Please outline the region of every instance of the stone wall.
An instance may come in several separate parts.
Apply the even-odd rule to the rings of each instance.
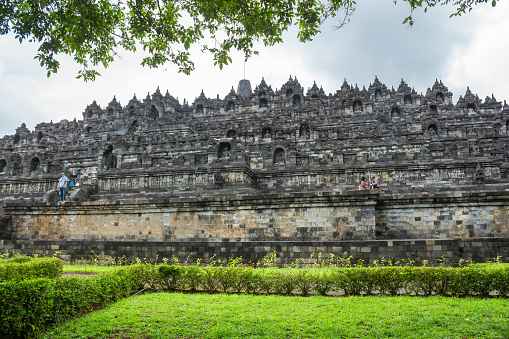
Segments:
[[[274,241],[245,242],[227,241],[214,242],[202,241],[162,242],[118,241],[75,241],[63,240],[58,241],[26,240],[18,241],[0,240],[0,245],[4,253],[35,254],[43,256],[61,255],[70,260],[90,259],[92,255],[104,254],[118,259],[123,258],[134,261],[136,258],[161,261],[165,258],[177,257],[180,262],[195,263],[199,260],[208,264],[213,259],[228,259],[232,257],[242,257],[244,263],[255,263],[275,252],[277,257],[277,263],[282,264],[292,263],[298,260],[304,264],[316,261],[320,253],[321,259],[326,259],[331,253],[336,257],[346,258],[352,256],[351,263],[357,263],[360,259],[367,263],[382,259],[405,263],[412,261],[419,263],[426,259],[430,265],[447,264],[457,264],[462,259],[477,262],[486,262],[501,256],[502,260],[509,258],[509,241],[505,238],[472,238],[467,240],[459,239],[399,240],[343,241],[322,242],[318,241],[298,241],[294,242]]]
[[[167,198],[148,198],[133,200],[101,201],[80,203],[72,202],[60,205],[32,202],[8,202],[3,209],[11,218],[14,239],[49,240],[129,241],[162,241],[166,240],[179,241],[203,240],[214,242],[226,240],[231,241],[303,241],[307,240],[324,241],[351,239],[373,239],[375,232],[375,208],[377,192],[364,191],[357,194],[325,193],[310,193],[297,196],[285,194],[244,198],[207,197]]]
[[[376,210],[376,235],[378,239],[468,239],[478,237],[505,237],[509,239],[509,195],[497,190],[502,188],[484,190],[473,187],[469,189],[441,192],[404,192],[393,191],[389,198],[380,198],[377,203]]]
[[[82,203],[72,202],[61,205],[22,201],[7,202],[4,207],[6,215],[10,217],[8,225],[12,231],[10,239],[19,251],[64,251],[73,257],[82,256],[97,250],[116,256],[122,255],[147,257],[146,251],[162,256],[175,255],[179,257],[206,257],[214,255],[237,254],[253,260],[274,250],[280,252],[281,258],[306,258],[313,252],[341,254],[345,251],[359,258],[373,261],[382,257],[422,259],[446,256],[449,260],[472,257],[479,261],[491,260],[499,255],[509,262],[509,226],[507,222],[509,210],[509,193],[484,187],[478,190],[438,192],[356,191],[336,192],[284,193],[253,197],[159,197],[141,198],[134,200],[95,201]],[[252,257],[251,251],[256,251],[256,258]]]

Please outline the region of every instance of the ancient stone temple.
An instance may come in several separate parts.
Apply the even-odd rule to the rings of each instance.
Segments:
[[[4,252],[50,254],[58,250],[72,257],[101,252],[115,256],[163,257],[200,258],[238,256],[254,261],[275,250],[282,260],[308,257],[313,252],[341,254],[345,252],[366,260],[385,258],[435,259],[443,256],[452,261],[469,258],[483,262],[498,256],[509,260],[509,149],[509,106],[489,96],[482,100],[468,90],[453,104],[452,93],[438,80],[423,94],[419,94],[402,80],[397,89],[389,88],[378,80],[361,89],[346,82],[333,94],[327,94],[315,83],[305,90],[296,78],[291,78],[277,90],[263,80],[253,88],[248,80],[243,80],[224,97],[209,98],[203,91],[193,102],[179,102],[167,92],[163,95],[159,89],[142,100],[134,96],[124,107],[114,98],[105,109],[94,102],[85,109],[82,120],[41,123],[31,132],[23,123],[15,132],[0,139],[0,201],[2,205],[0,235]],[[57,180],[63,171],[73,181],[69,201],[58,205]],[[360,177],[378,176],[382,190],[358,190]]]

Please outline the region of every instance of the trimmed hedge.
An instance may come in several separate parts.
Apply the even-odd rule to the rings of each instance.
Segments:
[[[154,275],[152,267],[145,265],[134,265],[125,268],[121,268],[111,273],[100,274],[89,278],[63,277],[51,280],[46,278],[11,282],[0,283],[0,337],[7,338],[25,338],[34,336],[48,326],[60,323],[74,316],[102,307],[107,304],[128,296],[144,287],[147,277]]]
[[[160,265],[152,282],[154,288],[170,291],[192,291],[201,290],[211,293],[256,293],[290,295],[295,294],[307,295],[312,294],[325,295],[332,292],[348,295],[365,295],[374,294],[397,295],[411,295],[474,296],[484,296],[492,295],[506,297],[509,292],[509,266],[493,265],[482,267],[461,267],[457,268],[433,267],[393,266],[305,269],[289,268],[284,269],[241,267],[190,266]]]
[[[5,259],[3,262],[18,263],[25,263],[31,261],[35,259],[35,257],[25,256],[26,255],[21,256],[21,255],[19,256],[13,256],[15,257]],[[0,263],[2,263],[1,261]]]
[[[63,261],[57,258],[36,258],[22,256],[0,261],[0,282],[13,281],[20,281],[29,279],[44,278],[48,278],[53,279],[61,276],[63,269]]]

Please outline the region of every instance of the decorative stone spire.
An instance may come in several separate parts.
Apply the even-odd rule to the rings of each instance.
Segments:
[[[408,85],[404,80],[403,78],[402,78],[397,91],[400,92],[406,92],[410,91],[410,87]]]
[[[259,88],[266,88],[267,86],[266,82],[265,81],[263,76],[262,79],[259,85]]]
[[[347,82],[346,78],[345,78],[343,83],[341,87],[341,91],[347,91],[349,88],[349,86]]]
[[[158,86],[156,91],[152,96],[152,100],[156,101],[157,100],[161,100],[163,97],[160,91],[159,86]]]
[[[114,97],[110,103],[109,103],[107,107],[108,111],[120,111],[122,110],[122,106],[121,105],[117,100],[115,95]]]
[[[133,98],[129,101],[127,105],[129,108],[136,107],[139,103],[139,102],[135,94],[134,94]]]
[[[29,134],[30,132],[28,128],[27,128],[25,123],[22,123],[20,127],[16,128],[16,134],[24,136]]]
[[[251,95],[252,93],[251,85],[249,80],[245,79],[243,79],[239,81],[237,91],[237,95],[245,99]]]
[[[99,106],[95,100],[94,100],[92,104],[88,105],[83,113],[83,116],[85,120],[91,118],[94,114],[98,114],[101,110],[100,106]]]
[[[373,85],[375,85],[377,87],[381,85],[381,83],[376,75],[375,76],[375,77]]]

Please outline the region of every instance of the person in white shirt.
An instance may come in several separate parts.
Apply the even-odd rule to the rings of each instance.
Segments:
[[[65,202],[66,198],[65,196],[66,192],[67,184],[70,180],[69,179],[65,174],[66,173],[62,173],[61,176],[58,181],[58,185],[60,196],[60,202]]]
[[[379,189],[379,181],[378,177],[374,174],[372,174],[372,180],[371,178],[370,188],[373,189]]]

